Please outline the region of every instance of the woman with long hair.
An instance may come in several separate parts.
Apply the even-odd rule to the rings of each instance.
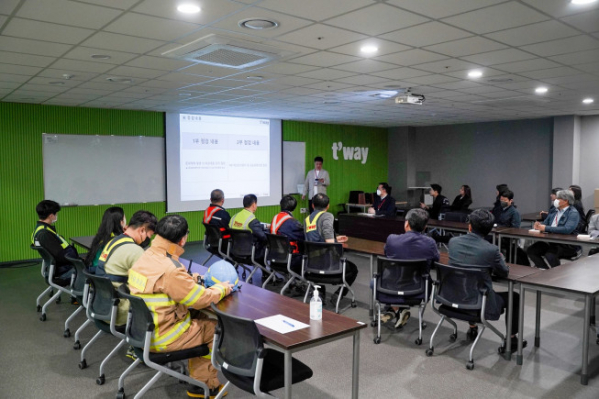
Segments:
[[[457,212],[468,212],[469,207],[472,203],[472,199],[471,188],[467,185],[462,185],[460,189],[460,195],[456,196],[451,206],[451,210]]]
[[[85,260],[85,264],[89,267],[91,271],[95,271],[99,257],[105,244],[113,237],[122,234],[126,226],[126,220],[123,208],[114,206],[109,208],[105,211],[99,228],[94,238],[90,249]]]

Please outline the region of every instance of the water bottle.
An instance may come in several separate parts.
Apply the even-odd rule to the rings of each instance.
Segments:
[[[313,297],[311,298],[310,305],[310,319],[315,320],[321,320],[322,318],[322,301],[319,296],[318,289],[321,286],[315,285],[314,288]]]

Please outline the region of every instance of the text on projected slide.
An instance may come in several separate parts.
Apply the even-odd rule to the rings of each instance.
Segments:
[[[180,125],[181,161],[180,165],[181,185],[181,201],[204,200],[210,199],[210,192],[216,188],[222,189],[228,198],[240,198],[249,193],[253,193],[260,197],[270,195],[270,120],[218,117],[212,116],[180,114]]]

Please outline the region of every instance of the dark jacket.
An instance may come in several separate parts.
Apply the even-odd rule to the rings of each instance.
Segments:
[[[546,226],[545,231],[549,233],[562,234],[578,234],[578,229],[580,218],[578,211],[572,206],[569,206],[559,220],[556,227],[550,227],[556,217],[559,209],[555,209],[549,213],[547,217],[542,223]]]
[[[291,241],[305,241],[304,229],[303,225],[299,221],[292,217],[292,218],[285,221],[278,229],[277,234],[287,237]],[[290,212],[288,213],[292,216]]]
[[[452,211],[461,212],[466,212],[470,209],[469,208],[472,203],[472,199],[469,197],[462,197],[461,195],[457,195],[459,196],[456,196],[452,204],[451,205],[451,209]]]
[[[439,260],[439,253],[434,239],[424,234],[412,231],[407,232],[399,235],[393,234],[389,235],[384,248],[386,257],[396,259],[404,260],[425,259],[429,260],[429,267],[428,272],[432,263]]]
[[[438,220],[440,214],[443,214],[447,212],[451,209],[449,201],[445,196],[439,194],[435,199],[430,210],[429,211],[429,215],[430,219]]]
[[[584,208],[581,201],[576,201],[573,205],[574,208],[578,211],[579,215],[579,222],[577,228],[577,232],[580,233],[584,233],[586,225],[585,214]]]
[[[378,196],[376,196],[374,202],[373,207],[375,211],[376,215],[391,216],[396,216],[396,210],[395,199],[388,194],[383,200]]]
[[[506,264],[503,257],[499,251],[498,247],[486,241],[484,237],[474,233],[469,233],[451,239],[448,244],[449,252],[449,264],[462,267],[485,266],[490,267],[493,274],[499,277],[507,277],[509,273],[509,268]],[[496,295],[493,289],[492,281],[490,276],[483,282],[488,291],[487,301],[485,317],[490,320],[497,320],[500,316],[502,311],[497,302]]]
[[[66,258],[67,255],[71,257],[77,258],[78,254],[76,249],[72,245],[68,244],[64,238],[60,237],[56,231],[55,227],[44,222],[38,221],[36,227],[37,233],[33,235],[33,240],[39,242],[39,245],[49,252],[56,261],[56,266],[71,266],[71,263]],[[42,225],[44,228],[37,230]],[[63,247],[63,242],[65,243]]]
[[[211,204],[209,208],[205,212],[203,221],[208,224],[221,228],[228,228],[231,217],[229,213],[222,206],[216,205]],[[215,210],[212,214],[212,208],[216,208],[219,210]],[[212,215],[210,218],[210,214]]]
[[[502,208],[501,212],[498,219],[496,219],[496,224],[499,226],[508,227],[519,228],[521,224],[521,217],[518,211],[514,206],[511,205],[506,208]]]

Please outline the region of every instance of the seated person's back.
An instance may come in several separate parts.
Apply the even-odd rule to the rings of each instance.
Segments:
[[[101,254],[104,247],[111,239],[122,234],[126,226],[126,219],[123,208],[115,206],[107,208],[103,215],[101,223],[89,249],[88,253],[85,259],[85,263],[91,273],[95,273],[96,268]]]
[[[254,214],[258,207],[257,204],[257,197],[253,194],[246,194],[243,199],[243,203],[244,209],[243,209],[232,217],[229,224],[229,228],[236,230],[246,230],[252,232],[256,245],[255,260],[263,264],[264,258],[265,245],[267,240],[265,232],[261,223],[255,216]]]
[[[211,204],[205,211],[203,219],[203,223],[204,223],[218,227],[223,231],[229,227],[229,223],[231,219],[229,214],[223,206],[225,200],[224,193],[221,189],[216,189],[211,192]]]

